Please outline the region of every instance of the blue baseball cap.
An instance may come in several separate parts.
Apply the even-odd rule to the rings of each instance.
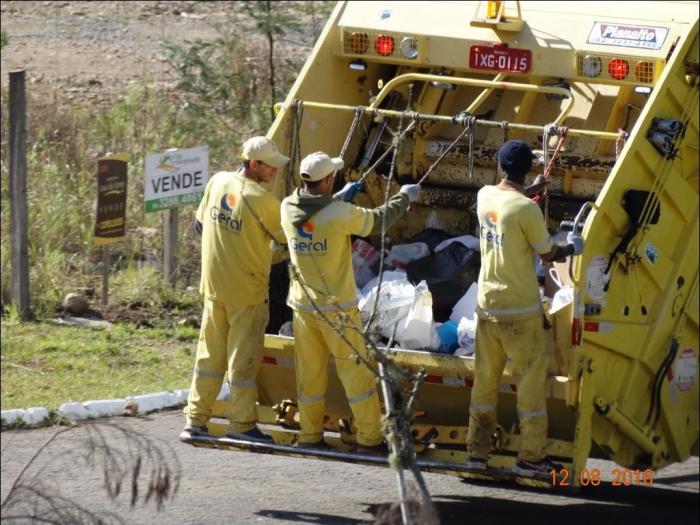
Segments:
[[[530,148],[525,142],[518,140],[510,140],[501,146],[498,152],[497,158],[500,166],[506,173],[515,177],[519,177],[523,176],[529,172],[532,166],[533,160],[535,157]]]

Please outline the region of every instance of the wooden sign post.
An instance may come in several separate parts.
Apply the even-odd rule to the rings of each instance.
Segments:
[[[28,244],[28,218],[26,168],[26,140],[27,136],[26,117],[25,71],[10,71],[9,116],[9,187],[11,203],[11,231],[10,235],[11,257],[11,283],[12,299],[20,318],[31,319],[33,315],[30,309],[29,267]]]

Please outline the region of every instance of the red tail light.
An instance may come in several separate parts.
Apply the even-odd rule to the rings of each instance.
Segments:
[[[382,56],[388,56],[393,54],[395,45],[393,37],[386,35],[378,35],[375,40],[374,46],[377,53]]]
[[[582,331],[581,320],[577,318],[574,318],[571,327],[571,342],[573,346],[580,346],[581,342]]]
[[[617,80],[622,80],[628,76],[629,70],[629,65],[627,61],[622,59],[617,58],[613,58],[609,63],[608,68],[609,73],[611,77]]]

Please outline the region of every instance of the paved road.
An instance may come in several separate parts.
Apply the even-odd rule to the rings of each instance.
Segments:
[[[378,512],[397,499],[394,475],[390,469],[265,455],[194,448],[177,441],[183,420],[179,411],[171,411],[140,418],[115,418],[110,421],[124,425],[151,438],[158,439],[168,461],[181,467],[181,480],[174,498],[165,502],[160,512],[152,501],[144,504],[141,499],[133,509],[129,505],[130,477],[126,481],[118,498],[112,501],[106,496],[101,469],[91,469],[82,458],[69,455],[69,451],[84,451],[85,434],[83,430],[70,431],[59,436],[45,450],[25,475],[35,487],[38,480],[94,512],[113,512],[128,524],[350,524],[373,523]],[[699,463],[696,457],[658,472],[652,487],[613,487],[608,483],[585,490],[575,496],[513,486],[499,486],[492,483],[466,483],[447,475],[426,474],[426,481],[443,524],[486,523],[492,524],[531,521],[539,523],[594,524],[654,523],[685,524],[698,523]],[[2,432],[2,493],[3,501],[19,472],[40,447],[56,432],[56,428]],[[113,430],[107,434],[115,449],[126,454],[126,440]],[[614,464],[595,460],[588,465],[609,473]],[[146,492],[142,483],[140,496]],[[3,510],[3,519],[10,513]]]

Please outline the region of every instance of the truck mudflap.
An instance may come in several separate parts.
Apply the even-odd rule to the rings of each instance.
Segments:
[[[325,440],[329,447],[324,449],[298,448],[291,445],[294,434],[288,431],[263,429],[273,437],[275,443],[270,443],[242,440],[219,435],[193,436],[183,431],[179,437],[182,442],[196,447],[284,456],[303,459],[313,459],[331,461],[339,461],[367,466],[392,467],[392,457],[357,452],[338,437],[326,435]],[[513,457],[493,455],[489,461],[489,466],[486,472],[476,472],[466,467],[466,452],[456,450],[441,450],[436,448],[425,450],[417,457],[416,466],[423,472],[441,473],[456,476],[466,480],[494,481],[499,483],[508,482],[535,488],[554,488],[557,484],[550,475],[536,477],[526,477],[514,474],[511,469],[515,461]],[[567,470],[571,465],[563,462],[562,467]]]

